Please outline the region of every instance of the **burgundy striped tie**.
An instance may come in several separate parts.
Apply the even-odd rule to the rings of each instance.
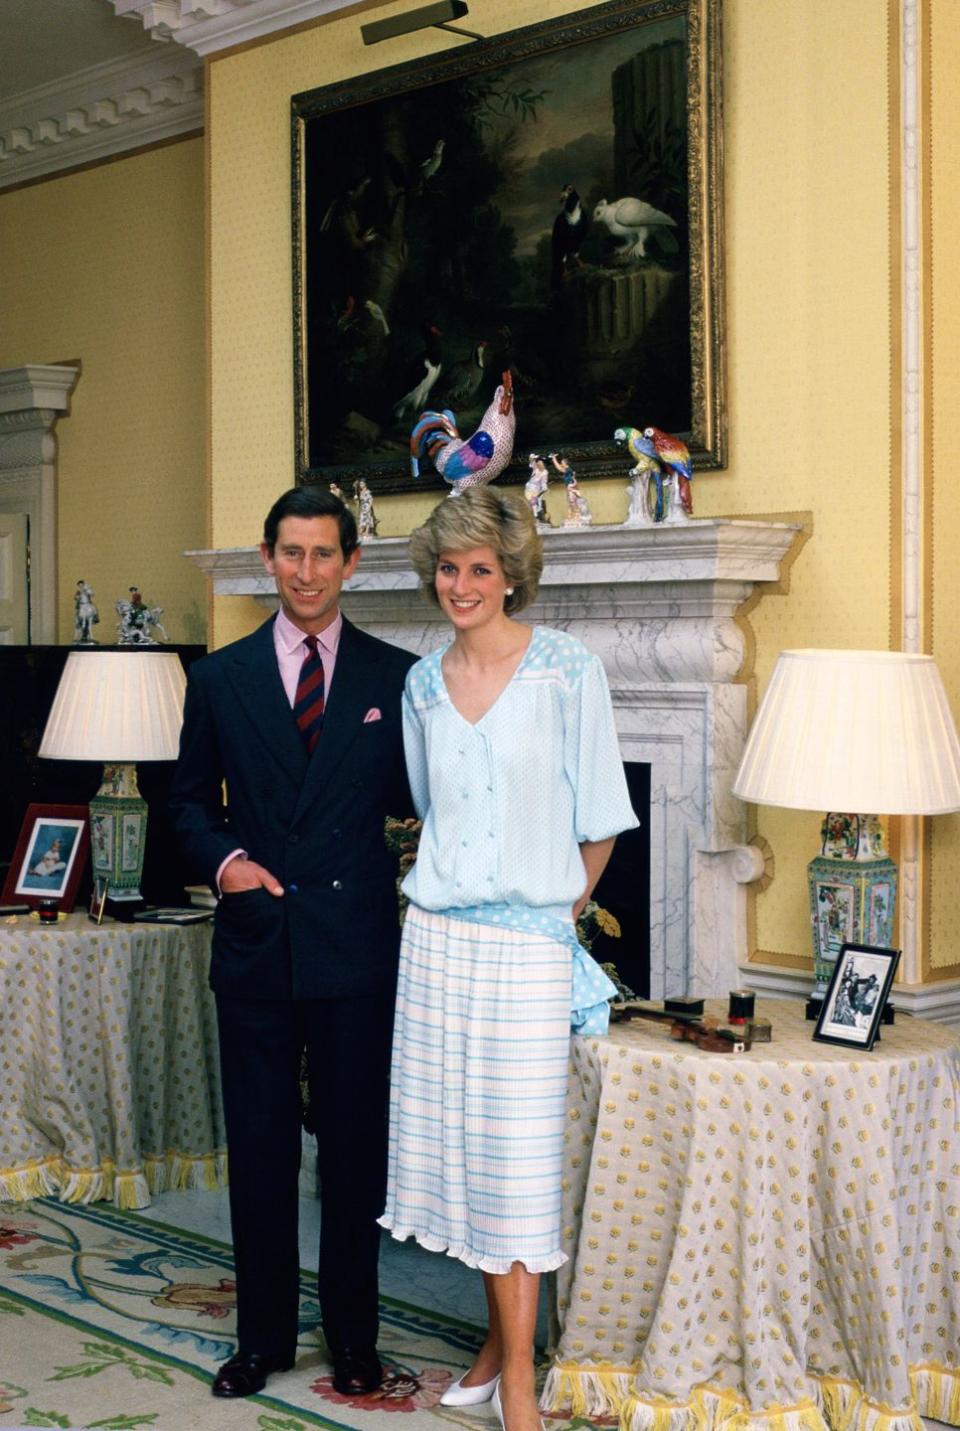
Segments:
[[[293,709],[295,718],[306,748],[308,755],[313,753],[322,729],[324,713],[324,673],[322,661],[319,654],[316,635],[307,635],[304,643],[306,650],[298,681]]]

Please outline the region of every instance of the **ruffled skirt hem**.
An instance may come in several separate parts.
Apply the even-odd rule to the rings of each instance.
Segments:
[[[437,1235],[419,1231],[413,1228],[395,1227],[386,1213],[378,1219],[378,1224],[389,1231],[394,1240],[405,1241],[412,1237],[421,1247],[433,1252],[441,1252],[460,1261],[470,1268],[495,1275],[506,1275],[518,1261],[531,1273],[544,1273],[554,1271],[568,1260],[567,1254],[560,1250],[540,1257],[531,1257],[521,1253],[506,1259],[487,1256],[462,1245],[454,1245]]]

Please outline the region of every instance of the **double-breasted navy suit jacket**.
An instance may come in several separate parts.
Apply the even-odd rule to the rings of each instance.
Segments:
[[[281,898],[259,889],[224,895],[216,909],[210,982],[217,994],[250,999],[319,999],[390,993],[395,982],[399,940],[395,860],[384,844],[384,817],[411,814],[401,733],[401,695],[405,676],[415,657],[360,630],[344,618],[333,681],[328,693],[322,734],[312,758],[307,756],[279,675],[271,620],[250,635],[193,663],[188,683],[179,759],[170,800],[173,820],[191,868],[213,887],[221,862],[238,847],[276,876],[286,891]],[[221,796],[226,781],[227,809]]]

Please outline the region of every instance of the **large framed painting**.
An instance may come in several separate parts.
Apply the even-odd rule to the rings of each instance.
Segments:
[[[612,435],[620,426],[656,426],[685,438],[697,468],[722,468],[725,457],[721,171],[720,0],[614,0],[564,17],[292,97],[292,137],[296,456],[298,482],[366,480],[374,493],[412,490],[409,435],[422,410],[452,411],[462,437],[472,435],[504,372],[509,372],[516,403],[516,440],[507,478],[527,478],[529,453],[563,452],[583,478],[624,472]],[[444,485],[425,465],[420,483]]]

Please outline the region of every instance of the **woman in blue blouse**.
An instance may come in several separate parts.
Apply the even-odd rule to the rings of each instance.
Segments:
[[[579,945],[573,927],[609,858],[617,833],[638,824],[629,803],[603,667],[574,637],[512,619],[535,598],[543,563],[542,545],[528,506],[519,496],[480,486],[443,501],[411,538],[411,557],[426,592],[452,624],[453,640],[411,668],[404,695],[404,735],[410,785],[423,826],[418,856],[402,887],[410,900],[402,943],[392,1071],[388,1196],[382,1222],[394,1235],[455,1256],[484,1274],[490,1332],[472,1368],[441,1398],[447,1406],[492,1400],[508,1431],[539,1429],[532,1354],[540,1273],[561,1265],[561,1160],[570,1029],[604,1032],[612,984]]]

